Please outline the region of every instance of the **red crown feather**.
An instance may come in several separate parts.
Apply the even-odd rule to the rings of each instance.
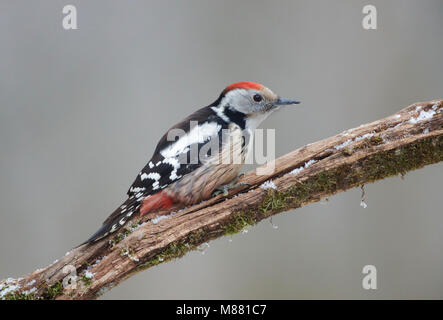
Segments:
[[[258,83],[253,82],[249,81],[245,81],[247,82],[240,82],[234,83],[229,85],[225,88],[224,93],[226,93],[232,90],[237,89],[246,89],[246,90],[250,89],[261,90],[264,86]]]

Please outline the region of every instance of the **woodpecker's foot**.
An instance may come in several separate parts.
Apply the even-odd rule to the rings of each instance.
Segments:
[[[238,182],[239,179],[243,176],[244,176],[244,173],[242,173],[238,175],[235,180],[228,185],[229,187],[230,185],[229,190],[232,189],[236,188],[240,186],[244,186],[251,187],[252,185],[246,182]]]
[[[251,187],[252,185],[246,182],[240,182],[236,184],[231,188],[233,189],[240,186],[246,186]]]
[[[234,183],[220,186],[216,188],[212,194],[213,197],[219,195],[219,194],[223,194],[223,196],[228,196],[229,192],[229,190],[231,190],[241,186],[246,186],[250,187],[252,185],[250,184],[245,182],[242,182],[238,183]]]

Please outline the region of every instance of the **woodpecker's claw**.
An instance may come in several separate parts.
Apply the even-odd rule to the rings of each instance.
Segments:
[[[214,197],[220,194],[223,194],[223,196],[227,196],[228,194],[228,189],[226,185],[222,185],[224,186],[220,186],[215,189],[212,194],[211,197]]]
[[[220,186],[216,188],[212,194],[212,197],[216,196],[220,194],[223,194],[225,197],[229,195],[229,190],[231,190],[241,186],[246,186],[251,187],[251,184],[245,182],[241,182],[239,183],[229,184]]]
[[[233,188],[235,188],[241,186],[246,186],[251,187],[252,185],[246,182],[239,182],[241,183],[237,183]]]

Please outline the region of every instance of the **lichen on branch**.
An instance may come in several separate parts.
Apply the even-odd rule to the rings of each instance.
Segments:
[[[255,171],[245,174],[239,182],[248,183],[228,192],[227,196],[219,195],[199,204],[174,213],[166,211],[156,213],[163,219],[152,219],[154,216],[134,217],[127,227],[117,234],[92,245],[86,245],[73,249],[64,257],[45,268],[37,270],[23,278],[15,279],[10,278],[0,282],[0,299],[91,299],[97,297],[135,273],[182,256],[215,238],[240,232],[245,228],[280,212],[298,208],[304,205],[346,190],[423,167],[443,160],[443,100],[435,100],[430,102],[416,103],[391,116],[341,133],[337,135],[300,148],[275,160],[275,171],[268,175],[257,175]],[[63,285],[73,269],[75,273],[74,281],[78,284]]]

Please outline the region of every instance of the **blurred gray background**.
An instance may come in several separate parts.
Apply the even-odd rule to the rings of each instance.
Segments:
[[[172,125],[196,109],[212,102],[228,83],[247,80],[261,82],[282,96],[300,98],[303,103],[297,108],[284,110],[271,116],[261,127],[276,128],[278,156],[309,143],[391,114],[411,103],[443,97],[443,1],[205,1],[12,1],[0,0],[0,278],[20,276],[50,263],[92,234],[125,197],[127,189],[151,155],[160,136]],[[360,208],[360,190],[356,189],[333,197],[325,204],[318,203],[274,217],[275,230],[267,220],[249,229],[249,233],[225,237],[212,242],[204,255],[195,251],[178,260],[139,273],[104,295],[102,299],[209,298],[284,298],[355,298],[359,299],[392,298],[443,298],[443,264],[442,163],[407,174],[404,180],[397,177],[366,186],[368,208]],[[369,31],[362,29],[362,7],[367,4],[374,4],[378,11],[378,29]],[[62,7],[74,3],[78,14],[78,30],[67,31],[62,28]],[[362,267],[375,264],[378,272],[378,290],[362,289]]]

